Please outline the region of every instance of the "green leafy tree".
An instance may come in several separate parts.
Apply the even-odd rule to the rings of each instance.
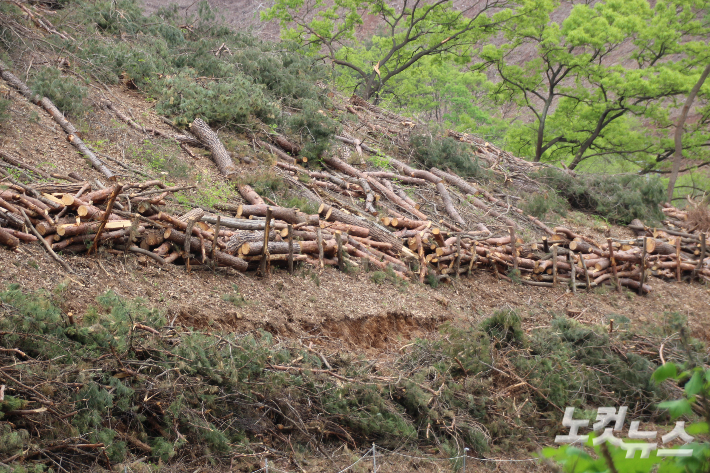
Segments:
[[[506,43],[500,46],[488,45],[483,50],[481,68],[493,65],[501,78],[492,94],[498,103],[513,102],[531,112],[533,119],[509,133],[509,144],[518,152],[536,160],[566,160],[573,169],[586,159],[603,156],[621,156],[641,167],[654,156],[661,154],[666,145],[664,129],[670,127],[670,110],[674,108],[676,99],[689,91],[695,81],[687,72],[704,54],[696,39],[710,32],[705,16],[709,3],[705,0],[656,1],[654,7],[646,0],[610,0],[605,2],[577,4],[550,0],[539,3],[539,11],[506,25]],[[561,6],[572,7],[566,19],[560,23],[553,20],[553,15]],[[519,65],[521,55],[533,52],[534,57],[523,65]]]
[[[343,68],[356,79],[356,87],[364,98],[378,97],[384,86],[392,79],[428,56],[457,57],[464,62],[469,62],[472,48],[482,40],[496,32],[503,23],[527,14],[527,1],[514,10],[508,7],[514,6],[513,0],[479,0],[462,9],[456,9],[450,0],[437,0],[431,1],[411,0],[395,3],[388,3],[381,0],[336,0],[332,3],[321,0],[276,0],[275,4],[262,15],[263,20],[278,20],[283,28],[283,38],[298,42],[309,52]],[[376,18],[380,26],[377,33],[365,42],[358,42],[357,33],[368,16]]]

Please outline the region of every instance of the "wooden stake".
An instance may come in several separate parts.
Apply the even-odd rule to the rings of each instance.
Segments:
[[[419,261],[419,279],[421,284],[423,285],[426,274],[426,260],[424,254],[423,244],[422,239],[422,232],[418,232],[415,236]]]
[[[324,257],[323,242],[322,231],[320,227],[317,227],[316,232],[317,230],[318,257],[320,268],[323,269],[324,267]]]
[[[676,238],[676,262],[677,260],[676,273],[677,281],[680,282],[681,280],[681,262],[680,258],[681,244],[681,238]]]
[[[107,207],[91,247],[86,254],[90,254],[95,251],[99,242],[100,237],[113,209],[114,204],[123,186],[119,184],[116,184],[112,192],[108,202]]]
[[[515,230],[513,226],[510,226],[509,228],[511,244],[512,246],[513,267],[514,271],[518,271],[518,262],[516,246],[516,239]]]
[[[458,277],[460,268],[461,254],[461,240],[460,235],[456,235],[456,256],[454,264],[454,273],[455,277]]]
[[[553,287],[557,287],[558,282],[557,277],[558,279],[557,266],[557,246],[553,245],[552,248],[553,273]]]
[[[700,271],[702,270],[705,257],[707,253],[706,242],[706,237],[705,233],[701,232],[700,236],[701,240],[701,247],[700,258],[698,263],[693,273],[694,276],[697,276]]]
[[[263,276],[267,276],[269,272],[269,255],[268,242],[269,236],[272,211],[271,207],[267,207],[266,214],[264,239],[262,251],[262,256],[260,264],[259,273]]]
[[[221,224],[221,216],[217,215],[217,220],[215,226],[214,234],[212,243],[212,247],[209,258],[213,265],[213,269],[216,269],[216,262],[214,258],[214,253],[217,246],[217,242],[219,235]]]
[[[288,236],[288,269],[290,274],[293,274],[293,228],[292,224],[287,224]]]
[[[618,292],[622,291],[618,276],[616,262],[614,258],[613,246],[611,238],[607,238],[608,249],[609,255],[609,259],[611,263],[613,275],[615,280]]]
[[[191,257],[191,238],[192,232],[196,219],[192,218],[187,220],[186,232],[186,236],[184,245],[185,261],[186,269],[189,274],[191,271],[190,261]]]
[[[586,283],[586,287],[587,291],[591,291],[591,283],[590,278],[585,259],[580,254],[580,258],[583,269],[585,273]]]
[[[338,267],[342,272],[344,269],[344,264],[342,248],[342,242],[341,233],[340,231],[336,231],[335,238],[336,236],[337,250],[337,255]]]
[[[548,238],[546,237],[542,237],[543,249],[545,253],[549,253],[549,249]]]
[[[472,254],[468,269],[468,275],[470,276],[471,273],[474,265],[476,262],[477,258],[477,254],[476,247],[477,243],[478,242],[474,241],[473,242],[471,249]]]
[[[573,293],[576,294],[576,286],[577,288],[576,281],[576,264],[574,258],[574,252],[570,249],[569,256],[569,261],[571,268],[570,272],[571,276],[571,280],[570,282],[571,288]]]
[[[647,238],[643,237],[642,257],[641,260],[641,275],[640,284],[638,290],[639,296],[644,294],[643,288],[644,282],[645,284],[646,268],[647,244]]]

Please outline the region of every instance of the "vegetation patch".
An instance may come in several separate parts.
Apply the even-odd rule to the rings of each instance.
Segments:
[[[1,293],[0,346],[20,351],[1,351],[2,375],[23,380],[21,385],[6,377],[9,390],[0,406],[0,449],[31,466],[49,461],[38,453],[42,447],[61,460],[67,437],[105,446],[107,459],[100,450],[84,449],[80,455],[71,452],[71,461],[82,465],[118,463],[134,454],[169,463],[202,456],[215,464],[228,463],[235,453],[255,453],[254,439],[280,443],[287,432],[292,445],[304,450],[314,442],[368,446],[372,443],[392,447],[433,445],[453,457],[462,441],[480,454],[491,448],[533,441],[533,427],[538,435],[553,435],[561,415],[558,408],[570,405],[586,409],[609,404],[627,405],[639,416],[651,416],[653,404],[662,399],[662,389],[650,381],[656,363],[624,350],[621,341],[635,336],[627,332],[610,335],[601,327],[588,327],[565,318],[555,319],[550,327],[528,336],[520,329],[521,315],[510,309],[500,309],[478,326],[461,329],[446,324],[439,338],[417,341],[392,363],[373,372],[363,372],[359,361],[341,356],[335,369],[327,368],[321,358],[301,345],[275,339],[268,333],[237,334],[167,326],[162,313],[139,299],[128,300],[111,291],[101,294],[85,312],[69,318],[60,308],[64,291],[24,293],[16,284]],[[13,411],[39,408],[38,399],[54,402],[53,409],[19,417]],[[515,405],[514,397],[499,394],[522,389],[531,402]],[[667,359],[674,359],[679,346],[665,337]],[[236,289],[223,299],[240,305],[243,301]],[[702,353],[703,346],[691,346],[693,353]],[[18,357],[32,363],[12,363]]]
[[[637,218],[649,223],[658,222],[664,218],[658,207],[666,199],[664,185],[657,176],[629,174],[610,175],[596,174],[578,174],[576,178],[554,167],[544,167],[536,173],[536,177],[541,179],[565,198],[573,208],[591,212],[605,217],[611,222],[619,224],[627,224]]]
[[[81,117],[88,109],[83,102],[87,95],[87,88],[82,84],[72,77],[64,75],[57,69],[53,67],[45,67],[32,77],[30,84],[33,92],[41,97],[48,97],[60,111],[73,117]]]
[[[465,146],[451,138],[447,137],[444,138],[421,134],[412,136],[410,140],[413,155],[417,162],[426,169],[433,167],[437,167],[444,170],[449,169],[464,177],[474,177],[481,178],[486,176],[485,170],[480,165],[478,161]]]

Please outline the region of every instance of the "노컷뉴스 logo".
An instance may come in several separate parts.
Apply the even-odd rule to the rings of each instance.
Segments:
[[[596,421],[592,426],[592,431],[597,432],[603,430],[601,434],[592,439],[592,444],[596,446],[607,442],[626,451],[625,458],[634,458],[637,451],[641,453],[640,458],[649,458],[652,451],[656,451],[656,456],[663,457],[677,456],[681,457],[692,456],[693,450],[689,448],[659,448],[658,442],[625,442],[613,433],[622,431],[628,407],[624,406],[618,409],[611,407],[602,407],[597,409]],[[569,428],[569,435],[557,435],[554,443],[563,444],[585,444],[589,439],[590,435],[580,435],[580,429],[588,427],[590,421],[586,419],[573,419],[575,407],[566,407],[564,415],[562,425]],[[681,440],[687,444],[695,438],[685,432],[685,422],[677,421],[674,429],[661,437],[661,447],[677,439]],[[657,431],[640,431],[640,421],[631,421],[627,438],[635,440],[655,440],[657,436]],[[613,422],[613,427],[607,427]]]

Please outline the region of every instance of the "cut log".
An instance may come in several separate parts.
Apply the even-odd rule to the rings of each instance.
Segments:
[[[379,192],[392,202],[416,217],[422,220],[428,220],[428,217],[405,200],[400,197],[394,192],[388,189],[374,177],[368,177],[368,182]]]
[[[229,178],[236,174],[236,168],[229,154],[215,132],[209,126],[209,125],[200,118],[196,118],[190,125],[190,130],[200,141],[204,143],[211,152],[213,160],[217,166],[221,174]]]
[[[225,227],[240,230],[259,230],[263,231],[265,223],[263,220],[235,219],[225,217],[221,217],[221,225]],[[216,224],[217,221],[217,217],[210,215],[206,215],[202,217],[202,221],[211,224]],[[277,230],[282,230],[286,229],[286,223],[280,222],[272,222],[271,227]]]
[[[264,237],[264,231],[255,231],[237,230],[230,238],[226,245],[226,251],[230,254],[236,254],[237,252],[244,243],[251,242],[263,241]],[[276,232],[270,232],[269,238],[270,242],[274,240],[276,236]]]
[[[61,224],[56,227],[56,233],[63,237],[69,237],[84,234],[95,233],[100,225],[100,222],[85,222],[87,223],[73,224]],[[130,220],[113,220],[106,223],[105,230],[114,230],[128,228],[132,225]]]
[[[9,232],[4,228],[0,228],[0,243],[12,249],[19,247],[20,240]]]
[[[205,214],[204,210],[200,208],[194,208],[187,212],[183,215],[177,218],[178,220],[187,224],[191,220],[197,222],[201,221]]]
[[[322,222],[320,225],[322,229],[327,229],[333,232],[336,231],[344,232],[348,234],[360,237],[365,238],[369,237],[370,233],[370,229],[354,225],[347,224],[335,222],[331,223]]]
[[[263,199],[254,191],[252,187],[246,184],[242,184],[237,186],[240,193],[244,199],[252,205],[266,205]]]
[[[424,179],[407,176],[390,172],[368,172],[365,174],[369,177],[372,177],[386,179],[391,179],[395,180],[404,184],[413,185],[424,185],[428,184],[428,181]]]
[[[466,226],[466,223],[460,215],[454,206],[452,200],[448,191],[443,183],[439,182],[436,185],[438,191],[442,199],[445,208],[450,217],[460,225],[464,227]]]
[[[281,135],[273,134],[268,136],[274,143],[286,151],[294,155],[298,155],[301,151],[301,147],[294,144]]]
[[[271,206],[272,217],[295,225],[301,223],[317,226],[320,222],[318,215],[309,215],[294,209]],[[262,217],[266,217],[267,205],[240,205],[237,211],[237,216],[242,217],[255,216]]]
[[[220,251],[215,251],[214,253],[216,261],[222,265],[232,267],[240,271],[246,271],[249,263],[239,258]],[[167,240],[177,244],[180,249],[184,246],[186,238],[185,234],[174,229],[166,229],[163,237]],[[190,237],[190,248],[193,253],[201,253],[201,248],[200,239],[195,237]],[[205,251],[212,252],[212,244],[210,240],[204,240]]]
[[[402,217],[404,218],[392,218],[388,224],[394,227],[399,228],[416,229],[422,226],[428,227],[431,225],[431,221],[413,220],[409,219]]]

